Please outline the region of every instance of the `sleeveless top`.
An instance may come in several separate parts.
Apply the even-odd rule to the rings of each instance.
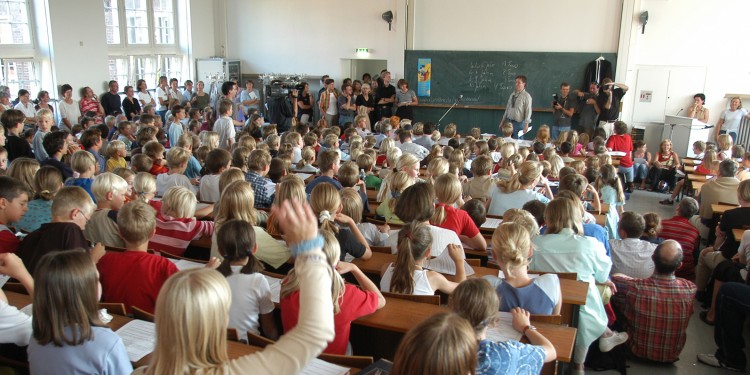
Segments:
[[[673,167],[674,163],[673,153],[671,152],[667,154],[663,154],[659,151],[657,154],[657,160],[661,163],[668,167]]]
[[[427,275],[427,270],[415,270],[413,275],[414,285],[412,295],[434,295],[435,292],[430,285]],[[394,266],[392,262],[388,267],[381,279],[380,285],[381,291],[390,292],[391,282],[393,276]]]
[[[530,284],[523,287],[517,288],[502,280],[497,284],[496,291],[501,300],[500,307],[500,311],[507,312],[516,307],[520,307],[527,310],[533,314],[539,314],[548,315],[552,314],[554,309],[561,297],[560,286],[558,276],[554,274],[544,274],[532,280]]]

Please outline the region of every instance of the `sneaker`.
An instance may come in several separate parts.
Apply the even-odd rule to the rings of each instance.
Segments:
[[[713,367],[726,369],[731,371],[740,372],[744,372],[744,369],[742,369],[731,367],[719,361],[714,354],[709,354],[705,353],[703,354],[697,354],[697,360],[700,362]]]
[[[626,342],[628,338],[628,334],[625,332],[613,332],[613,335],[606,337],[601,337],[599,340],[599,348],[601,352],[609,352],[615,347]]]
[[[670,199],[666,199],[659,201],[660,204],[665,205],[673,205],[674,203],[675,202]]]

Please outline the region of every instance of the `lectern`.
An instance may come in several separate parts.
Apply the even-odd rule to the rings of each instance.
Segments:
[[[712,126],[691,117],[676,116],[666,115],[664,120],[663,139],[672,139],[673,149],[678,155],[692,157],[696,155],[693,151],[692,144],[699,140],[708,141],[709,130]]]

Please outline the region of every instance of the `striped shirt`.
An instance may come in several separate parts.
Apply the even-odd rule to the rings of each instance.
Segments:
[[[674,216],[673,218],[662,221],[662,229],[658,236],[666,240],[675,240],[681,245],[683,252],[683,259],[682,264],[679,269],[675,272],[676,276],[691,280],[695,279],[694,251],[700,234],[697,228],[690,223],[689,219],[678,216]]]
[[[176,218],[159,213],[156,217],[156,232],[153,238],[150,240],[148,248],[161,252],[163,251],[178,256],[182,256],[191,241],[206,236],[212,236],[214,229],[214,221],[200,221],[194,218]]]

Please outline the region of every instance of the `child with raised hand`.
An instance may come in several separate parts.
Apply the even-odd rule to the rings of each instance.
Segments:
[[[280,338],[277,343],[268,346],[262,351],[229,361],[226,351],[227,317],[231,302],[231,292],[225,279],[215,271],[199,269],[183,271],[168,280],[159,296],[156,312],[156,327],[157,339],[150,367],[137,369],[134,374],[179,374],[187,371],[212,372],[222,372],[226,374],[245,374],[250,367],[258,374],[296,374],[323,350],[335,336],[331,292],[331,268],[321,250],[324,241],[318,234],[316,216],[305,202],[289,201],[271,209],[277,216],[295,257],[295,273],[299,279],[300,319],[296,327]],[[195,342],[195,337],[202,338],[203,342]]]
[[[358,192],[352,188],[344,188],[340,191],[342,207],[342,213],[352,218],[370,246],[383,246],[384,242],[388,237],[390,228],[388,224],[377,226],[374,223],[362,222],[362,213],[363,211],[361,198]]]
[[[324,240],[323,251],[330,265],[338,272],[333,274],[333,286],[331,291],[334,315],[334,323],[336,334],[334,339],[324,351],[324,353],[341,355],[348,354],[348,345],[351,322],[362,316],[368,315],[383,307],[386,301],[374,283],[355,265],[351,263],[340,261],[341,251],[338,240],[333,232],[326,230],[320,230]],[[281,309],[283,326],[286,332],[295,327],[300,316],[299,301],[299,293],[300,281],[294,268],[282,282],[281,297]],[[346,284],[340,275],[351,273],[360,285],[362,289],[353,284]]]
[[[127,152],[125,145],[122,141],[116,140],[112,140],[109,144],[106,150],[108,158],[106,164],[106,171],[111,172],[118,168],[127,168],[127,162],[125,159]]]
[[[479,343],[477,355],[478,361],[476,375],[517,374],[521,373],[536,374],[540,373],[545,362],[551,362],[555,360],[557,355],[554,347],[550,341],[537,331],[530,321],[530,312],[516,306],[511,311],[513,317],[512,324],[513,328],[527,337],[531,344],[526,344],[513,340],[502,342],[494,342],[486,338],[487,327],[497,324],[497,308],[499,301],[491,286],[485,279],[470,279],[460,284],[454,291],[449,300],[449,305],[454,313],[467,320],[473,328]]]
[[[261,328],[265,336],[273,340],[279,339],[273,312],[275,307],[272,301],[271,290],[267,280],[260,272],[262,267],[253,254],[258,250],[255,238],[255,232],[251,223],[236,219],[225,222],[217,232],[218,245],[225,258],[216,270],[227,278],[232,294],[232,303],[229,310],[229,328],[236,328],[243,339],[248,331],[259,335]]]
[[[20,221],[27,211],[29,196],[31,192],[24,183],[11,177],[4,176],[0,176],[0,253],[10,252],[15,253],[19,247],[20,241],[13,231],[8,226],[12,223]]]
[[[504,222],[494,230],[492,241],[492,255],[504,273],[504,279],[500,279],[493,276],[486,276],[485,279],[492,283],[500,300],[499,310],[507,312],[517,307],[524,309],[534,314],[549,315],[555,315],[560,314],[562,298],[559,280],[557,274],[545,274],[533,279],[528,276],[527,268],[532,251],[532,243],[530,233],[523,225],[513,222]]]
[[[122,339],[102,322],[98,309],[98,301],[101,295],[96,268],[90,254],[80,249],[47,254],[40,260],[35,275],[36,286],[33,296],[33,340],[29,343],[28,354],[30,372],[36,374],[79,373],[128,373],[133,370]]]
[[[51,211],[51,207],[55,196],[63,186],[62,175],[60,171],[53,167],[46,166],[39,169],[35,175],[34,180],[34,188],[35,194],[34,199],[28,202],[28,210],[21,220],[15,224],[17,229],[27,232],[32,232],[38,229],[42,225],[50,222],[52,218]]]
[[[464,254],[462,247],[452,244],[448,245],[447,251],[456,265],[455,282],[447,280],[444,275],[437,272],[423,269],[421,264],[431,255],[432,235],[428,225],[420,222],[412,221],[401,229],[398,233],[398,253],[395,263],[390,263],[385,266],[381,273],[380,287],[382,291],[405,294],[424,295],[433,295],[437,289],[447,294],[451,294],[458,284],[466,279],[463,263]]]
[[[179,256],[183,256],[190,242],[205,236],[213,236],[214,228],[214,221],[196,220],[195,215],[197,199],[192,191],[183,186],[171,186],[163,196],[161,212],[156,214],[156,234],[149,243],[149,248],[158,251],[162,251]]]
[[[321,229],[333,232],[341,245],[341,260],[344,260],[345,255],[349,254],[356,258],[360,258],[364,260],[371,258],[372,254],[370,247],[353,219],[341,212],[342,208],[339,192],[336,187],[328,183],[321,183],[314,188],[310,196],[310,203],[313,210],[318,216]],[[348,227],[348,231],[339,229],[338,223]]]
[[[486,241],[470,217],[466,212],[456,208],[456,205],[463,206],[462,191],[462,187],[457,176],[447,173],[436,178],[435,185],[435,193],[437,201],[435,212],[431,220],[431,224],[442,228],[451,230],[458,234],[463,243],[476,250],[484,251],[488,249]]]
[[[8,298],[0,288],[0,344],[14,344],[18,346],[24,346],[28,345],[32,334],[32,318],[19,310],[15,307],[8,304]],[[0,253],[0,275],[6,275],[19,281],[24,287],[29,295],[34,295],[34,282],[31,276],[24,266],[20,258],[14,254],[10,253]]]

